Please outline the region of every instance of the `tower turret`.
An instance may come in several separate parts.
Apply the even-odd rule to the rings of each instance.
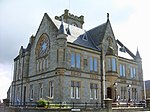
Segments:
[[[65,34],[63,22],[63,19],[60,26],[60,27],[58,31],[57,40],[57,59],[58,67],[61,68],[65,68],[66,65],[65,61],[66,63],[66,53],[67,41],[67,37],[66,39],[67,35],[68,34]]]
[[[67,10],[64,10],[64,14],[63,14],[60,16],[55,16],[55,19],[61,21],[62,16],[63,18],[65,23],[75,26],[81,28],[83,28],[84,20],[84,16],[83,15],[79,16],[79,17],[69,13],[69,10],[65,9]]]

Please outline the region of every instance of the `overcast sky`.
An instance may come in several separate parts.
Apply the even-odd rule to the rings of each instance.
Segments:
[[[6,98],[6,93],[11,83],[13,75],[13,59],[17,56],[21,46],[26,47],[29,41],[30,35],[35,35],[41,21],[45,12],[53,19],[56,15],[59,16],[64,13],[64,9],[69,9],[69,12],[77,16],[84,15],[85,18],[84,29],[88,30],[101,24],[106,22],[106,14],[109,13],[110,15],[110,20],[115,36],[115,38],[121,41],[135,54],[138,47],[143,62],[143,66],[144,80],[150,80],[149,73],[149,50],[150,46],[149,40],[150,36],[149,33],[150,19],[150,15],[149,11],[150,9],[149,4],[150,6],[150,0],[0,0],[0,99]]]

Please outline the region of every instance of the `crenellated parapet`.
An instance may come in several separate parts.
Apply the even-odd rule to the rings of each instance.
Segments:
[[[64,22],[70,24],[71,25],[75,25],[73,26],[77,25],[75,26],[82,28],[82,26],[84,23],[84,16],[83,15],[79,16],[76,16],[68,12],[70,11],[66,9],[65,11],[64,9],[64,14],[63,14],[60,16],[55,16],[55,19],[61,21],[63,17]]]

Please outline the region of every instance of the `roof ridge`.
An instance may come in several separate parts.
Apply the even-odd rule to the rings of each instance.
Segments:
[[[134,60],[135,56],[127,47],[122,44],[122,41],[121,43],[118,39],[116,40],[118,44],[122,47],[124,47],[127,53],[128,53]]]

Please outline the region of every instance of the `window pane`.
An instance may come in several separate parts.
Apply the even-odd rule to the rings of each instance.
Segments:
[[[120,76],[123,76],[122,64],[120,64]]]
[[[97,71],[97,58],[94,58],[94,71]]]
[[[75,97],[74,92],[74,87],[71,87],[71,98],[74,98]]]
[[[71,55],[71,67],[75,67],[75,54],[73,52]]]
[[[125,65],[121,66],[123,67],[123,74],[121,75],[125,76],[125,72],[126,74],[125,69]]]
[[[30,88],[30,100],[33,100],[33,85],[31,83]]]
[[[39,98],[42,98],[43,96],[43,84],[41,82],[39,85]]]
[[[51,98],[53,98],[54,87],[53,86],[53,82],[49,82],[49,90],[50,88],[49,92],[51,93],[49,93]]]
[[[98,98],[97,89],[94,89],[94,96],[96,100]]]
[[[111,61],[109,57],[107,60],[108,67],[107,65],[108,68],[108,71],[111,71]]]
[[[90,89],[90,99],[92,99],[92,89]]]
[[[75,87],[76,89],[76,99],[79,99],[80,97],[79,87]]]
[[[133,78],[133,68],[131,66],[130,71],[131,78]]]
[[[94,58],[90,57],[89,62],[90,67],[90,71],[93,71],[93,59]]]
[[[76,54],[76,67],[79,68],[80,68],[80,54]]]
[[[116,59],[114,58],[112,58],[112,71],[116,71]]]
[[[134,77],[136,77],[136,69],[134,67],[133,70]]]

